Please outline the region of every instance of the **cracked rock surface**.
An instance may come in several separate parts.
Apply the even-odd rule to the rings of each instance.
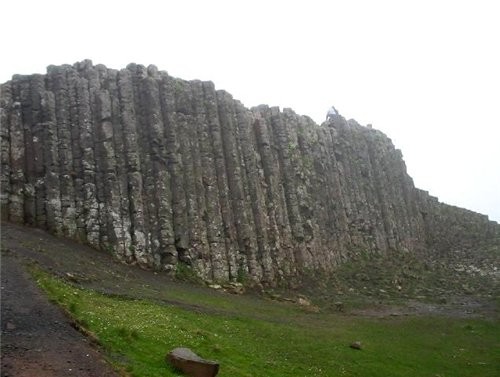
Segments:
[[[407,173],[401,153],[382,132],[339,117],[321,126],[291,110],[263,105],[249,109],[210,82],[180,80],[155,67],[132,64],[121,70],[110,69],[87,60],[73,65],[49,66],[45,75],[13,76],[12,80],[1,85],[0,104],[1,140],[1,203],[2,219],[38,227],[111,253],[121,261],[159,270],[175,271],[180,263],[189,266],[203,279],[222,282],[245,279],[270,286],[313,271],[328,272],[359,253],[383,254],[389,251],[418,253],[431,248],[437,252],[499,239],[499,225],[481,214],[444,204],[415,186]]]

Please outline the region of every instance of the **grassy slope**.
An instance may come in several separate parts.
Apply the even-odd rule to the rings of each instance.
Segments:
[[[114,365],[127,371],[134,376],[174,376],[179,375],[165,364],[164,357],[169,350],[181,346],[189,347],[205,358],[218,360],[221,364],[220,377],[254,376],[258,377],[287,376],[475,376],[491,377],[500,375],[500,325],[495,321],[432,317],[403,317],[384,319],[369,319],[329,313],[308,313],[295,305],[261,300],[250,301],[239,297],[227,298],[214,296],[203,304],[205,308],[197,311],[143,300],[133,300],[107,296],[88,290],[78,288],[35,269],[33,272],[39,284],[52,299],[70,311],[83,326],[95,334],[108,352],[108,356]],[[237,306],[241,298],[241,312],[220,310],[227,307],[229,300]],[[199,304],[199,298],[186,291],[184,299],[192,304]],[[363,350],[359,351],[348,347],[354,340],[362,340]]]

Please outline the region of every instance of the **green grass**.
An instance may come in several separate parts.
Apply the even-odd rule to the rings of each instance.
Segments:
[[[500,371],[500,327],[497,322],[484,320],[467,320],[438,317],[402,317],[379,320],[322,313],[306,313],[295,305],[255,299],[253,308],[247,303],[241,313],[214,311],[217,307],[217,296],[213,296],[210,308],[198,312],[144,300],[133,300],[107,296],[88,290],[78,288],[37,269],[32,269],[33,275],[49,297],[67,310],[87,329],[95,334],[107,352],[107,358],[117,369],[126,370],[131,376],[175,376],[180,375],[164,362],[165,353],[176,347],[188,347],[204,358],[220,361],[221,366],[219,377],[253,376],[257,377],[310,376],[441,376],[472,376],[490,377],[498,376]],[[362,341],[363,350],[349,349],[349,344],[356,340]],[[269,314],[263,317],[258,315],[261,311]]]

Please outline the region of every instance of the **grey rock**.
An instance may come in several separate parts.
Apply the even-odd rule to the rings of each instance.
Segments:
[[[499,244],[500,226],[483,215],[442,203],[424,191],[417,189],[408,175],[401,153],[384,133],[340,116],[322,126],[290,110],[262,105],[249,110],[225,91],[216,90],[212,82],[178,80],[152,66],[131,64],[118,72],[87,60],[73,65],[49,66],[46,75],[15,76],[0,87],[0,184],[1,219],[44,228],[55,234],[80,241],[112,253],[119,260],[173,273],[178,263],[187,264],[201,279],[228,286],[239,292],[241,288],[226,284],[243,280],[247,286],[272,287],[282,284],[296,285],[303,274],[332,273],[339,264],[363,254],[381,254],[392,252],[439,255],[454,250],[471,250],[478,244]]]
[[[219,368],[219,364],[213,361],[205,360],[200,357],[191,350],[187,348],[176,348],[166,355],[166,362],[180,370],[188,376],[195,377],[214,377],[218,374]]]
[[[359,341],[355,341],[350,344],[350,348],[358,350],[361,350],[362,348],[362,343]]]

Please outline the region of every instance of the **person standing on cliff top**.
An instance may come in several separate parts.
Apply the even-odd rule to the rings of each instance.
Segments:
[[[333,106],[331,106],[327,113],[326,120],[326,121],[333,120],[338,113],[337,109]]]

